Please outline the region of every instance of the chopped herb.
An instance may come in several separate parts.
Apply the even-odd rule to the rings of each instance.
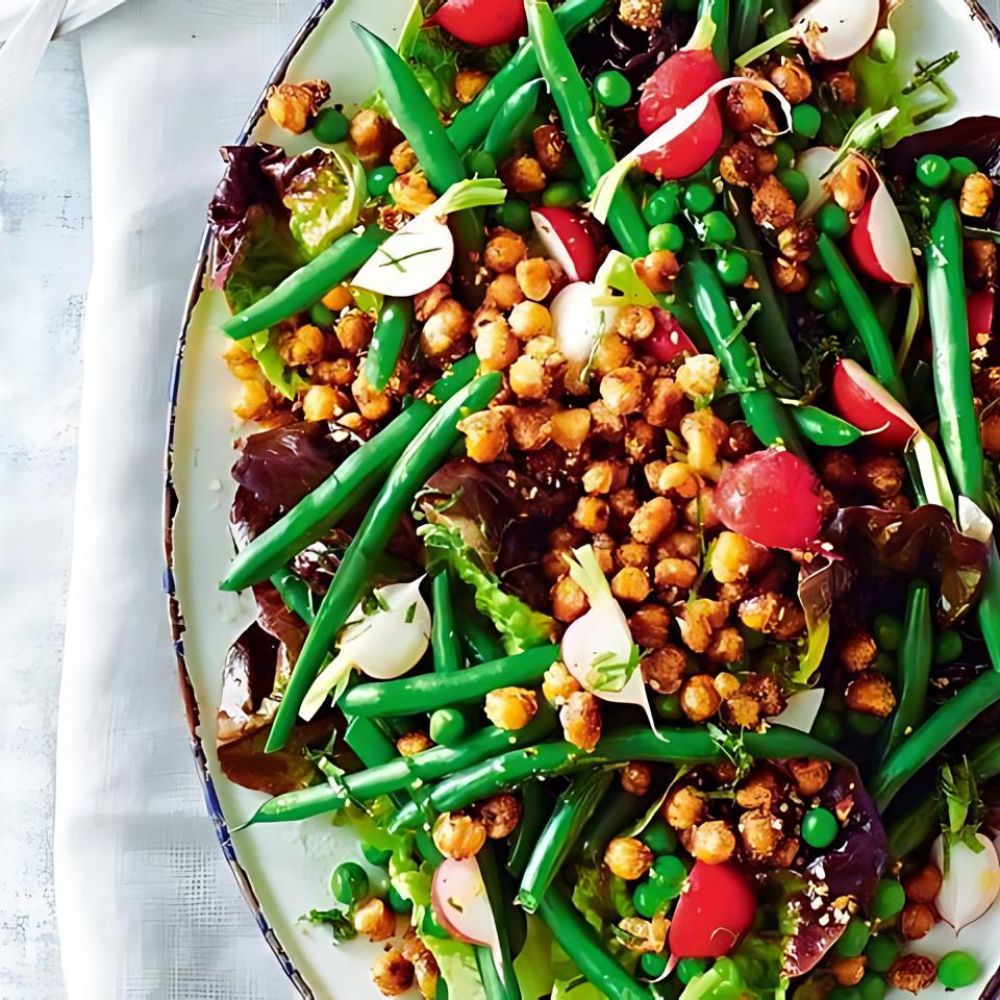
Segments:
[[[302,918],[313,924],[330,926],[335,943],[339,944],[347,942],[353,939],[358,935],[351,918],[347,912],[336,909],[325,910],[313,909]]]

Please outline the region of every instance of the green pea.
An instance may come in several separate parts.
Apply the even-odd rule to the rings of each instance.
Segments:
[[[833,712],[823,710],[819,713],[813,726],[812,735],[828,745],[836,745],[843,739],[844,733],[843,723]]]
[[[380,197],[387,193],[391,184],[399,174],[391,165],[383,165],[370,170],[367,174],[367,185],[369,196]]]
[[[708,184],[700,182],[696,182],[689,185],[684,194],[684,203],[686,208],[696,216],[702,216],[710,210],[715,201],[716,195],[714,188]]]
[[[675,253],[679,252],[684,244],[684,234],[680,227],[672,223],[665,223],[654,226],[650,231],[649,238],[649,247],[651,251],[669,250]]]
[[[978,166],[972,159],[962,156],[949,158],[948,162],[952,172],[964,179],[979,170]]]
[[[678,839],[675,831],[662,820],[658,819],[652,822],[639,837],[655,855],[670,854],[677,850]]]
[[[837,985],[827,996],[827,1000],[861,1000],[861,995],[859,990],[855,987]]]
[[[902,637],[902,623],[895,617],[886,613],[881,613],[875,616],[873,624],[873,632],[876,642],[880,648],[889,651],[894,651],[899,648]]]
[[[583,193],[579,185],[572,181],[557,181],[547,186],[542,195],[542,203],[547,206],[558,207],[573,207],[583,200]]]
[[[317,140],[325,144],[331,145],[344,141],[348,137],[350,125],[348,120],[344,114],[336,108],[328,107],[319,111],[313,126],[312,131]]]
[[[655,697],[653,703],[653,707],[656,714],[660,717],[667,720],[678,720],[684,717],[680,704],[680,700],[677,694],[661,695]]]
[[[667,959],[660,954],[654,953],[644,953],[640,960],[640,967],[644,975],[648,976],[652,979],[657,979],[665,972],[667,965]]]
[[[836,307],[839,303],[839,296],[833,280],[827,275],[823,275],[811,283],[806,293],[809,303],[818,311],[825,313]]]
[[[934,661],[940,664],[951,663],[958,659],[963,653],[963,641],[960,633],[953,629],[944,632],[936,637],[934,647]]]
[[[942,156],[935,154],[929,154],[920,158],[917,162],[915,172],[917,180],[924,186],[932,190],[937,190],[946,186],[950,178],[952,169],[948,161]]]
[[[819,807],[810,809],[805,815],[801,823],[802,837],[809,846],[820,849],[828,847],[835,841],[840,831],[839,823],[832,811]]]
[[[337,867],[332,874],[330,884],[331,892],[336,900],[345,905],[349,905],[366,897],[369,892],[369,880],[366,871],[359,865],[353,862],[345,862]]]
[[[334,312],[321,302],[317,302],[310,308],[309,313],[310,321],[317,326],[322,327],[332,327],[335,321]]]
[[[858,985],[858,990],[862,1000],[883,1000],[887,991],[887,984],[881,977],[868,971]]]
[[[852,730],[862,736],[872,736],[878,733],[883,726],[884,720],[878,717],[855,711],[849,711],[847,714],[848,724]]]
[[[891,677],[895,676],[897,669],[896,658],[887,651],[882,651],[877,656],[873,665],[875,670],[887,676]]]
[[[816,106],[805,103],[794,107],[792,113],[792,125],[794,133],[798,136],[808,139],[814,139],[819,132],[822,122],[822,115]]]
[[[728,250],[721,254],[716,263],[716,270],[723,283],[729,287],[740,287],[746,282],[750,272],[749,261],[743,253],[735,250]]]
[[[792,144],[785,139],[778,139],[772,148],[772,151],[775,155],[778,161],[779,168],[787,168],[791,166],[795,159],[796,152]]]
[[[871,937],[871,932],[867,923],[859,917],[853,917],[848,923],[836,945],[834,950],[836,954],[845,957],[857,957],[862,955]]]
[[[882,933],[871,938],[865,950],[865,955],[868,961],[868,968],[877,973],[885,973],[889,970],[901,951],[901,944],[895,937],[887,933]]]
[[[651,880],[645,880],[638,885],[634,891],[632,901],[638,915],[650,920],[667,901],[663,896],[662,889]]]
[[[659,886],[666,899],[673,899],[679,896],[688,874],[688,870],[681,859],[675,855],[666,854],[656,859],[649,879]]]
[[[654,226],[669,222],[676,216],[680,208],[680,202],[677,190],[665,185],[651,195],[643,210],[643,214],[646,221],[650,226]]]
[[[522,233],[530,230],[532,226],[531,211],[530,207],[525,201],[518,199],[509,199],[495,208],[494,215],[499,224],[516,232]]]
[[[466,721],[460,710],[453,708],[445,708],[434,711],[430,717],[429,732],[431,738],[435,743],[450,747],[463,738],[466,732]]]
[[[784,186],[797,204],[801,204],[809,194],[809,182],[807,177],[799,171],[792,168],[779,169],[777,176],[779,180]]]
[[[981,965],[977,959],[966,951],[953,951],[944,956],[941,960],[938,967],[938,979],[946,989],[959,989],[972,985],[980,976],[982,972]]]
[[[735,227],[727,215],[720,211],[711,211],[703,217],[705,242],[726,245],[732,243],[736,238],[736,231]]]
[[[614,70],[610,70],[598,74],[594,81],[594,88],[598,101],[606,106],[615,108],[622,107],[630,101],[632,96],[632,85],[622,73]]]
[[[390,885],[388,893],[388,903],[393,912],[400,915],[406,915],[412,912],[413,906],[412,902],[401,895],[394,886]]]
[[[389,850],[381,849],[366,843],[362,843],[361,847],[363,856],[368,863],[376,867],[383,868],[387,867],[393,853]]]
[[[825,314],[825,321],[834,331],[843,333],[851,329],[852,323],[850,318],[845,308],[841,305],[838,305]]]
[[[872,904],[872,912],[879,920],[888,920],[900,913],[904,907],[906,902],[905,892],[897,879],[883,879],[878,882]]]
[[[834,202],[828,202],[819,209],[816,216],[816,223],[820,231],[835,240],[840,239],[847,235],[851,227],[850,220],[847,212]]]
[[[497,169],[496,159],[488,152],[484,150],[478,150],[469,154],[466,159],[466,165],[471,175],[482,177],[496,177]]]
[[[705,973],[708,967],[707,960],[700,958],[684,958],[679,961],[676,969],[678,977],[682,983],[686,985]]]

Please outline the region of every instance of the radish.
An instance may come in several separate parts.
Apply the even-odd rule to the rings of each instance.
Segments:
[[[726,468],[715,489],[714,504],[720,520],[728,528],[765,547],[789,550],[806,549],[815,546],[822,527],[822,506],[819,481],[806,461],[785,450],[770,448],[749,455]]]
[[[594,280],[598,265],[598,253],[597,246],[585,219],[579,214],[563,207],[539,207],[531,212],[533,224],[546,253],[558,263],[571,281],[589,282]]]
[[[664,309],[656,307],[653,311],[656,325],[652,334],[640,345],[643,352],[648,354],[661,364],[666,364],[683,354],[692,356],[699,353],[696,347],[675,317]]]
[[[662,179],[687,176],[687,167],[695,155],[683,145],[696,140],[699,157],[705,151],[700,122],[717,94],[729,87],[737,85],[752,86],[774,96],[780,106],[786,122],[785,132],[791,127],[791,106],[777,87],[766,80],[734,76],[718,80],[693,101],[680,109],[662,125],[649,135],[598,180],[589,207],[592,215],[601,222],[605,222],[615,194],[633,167],[637,165],[652,170]],[[704,162],[709,160],[717,148],[718,143],[710,150]],[[692,134],[692,129],[697,127],[699,131]],[[657,154],[648,159],[649,154]]]
[[[974,349],[984,346],[992,333],[995,297],[994,290],[987,288],[982,290],[971,293],[968,298],[967,307],[970,337],[970,346]]]
[[[745,876],[733,865],[725,863],[714,865],[697,860],[689,875],[684,890],[679,898],[670,927],[668,941],[672,959],[695,958],[717,958],[728,954],[752,927],[757,909],[756,896]]]
[[[495,953],[499,951],[499,934],[478,862],[474,857],[461,860],[445,858],[434,872],[431,887],[431,905],[436,919],[453,938],[464,943],[488,947]]]
[[[788,698],[786,708],[779,714],[769,718],[769,724],[780,725],[805,733],[810,733],[821,708],[825,693],[824,688],[811,688],[796,692]]]
[[[940,916],[958,932],[987,913],[1000,895],[1000,860],[993,842],[982,833],[975,833],[975,840],[979,848],[978,852],[963,840],[955,839],[949,844],[946,858],[944,836],[939,836],[932,845],[931,860],[945,874],[934,904]]]
[[[561,657],[567,669],[586,690],[605,701],[638,705],[645,713],[653,731],[657,733],[639,660],[639,651],[633,640],[626,617],[597,562],[593,548],[589,545],[572,551],[574,557],[569,564],[570,577],[584,590],[589,602],[589,610],[569,625],[562,638]]]
[[[318,675],[304,698],[299,714],[304,721],[312,719],[333,691],[335,702],[354,668],[369,677],[380,680],[390,680],[404,675],[418,663],[427,649],[431,628],[431,612],[420,591],[423,576],[413,581],[389,585],[373,590],[374,610],[366,600],[355,608],[338,639],[339,648],[335,657]]]
[[[750,49],[736,60],[736,66],[744,68],[785,42],[796,41],[804,45],[812,58],[818,61],[839,61],[848,59],[864,48],[876,32],[881,11],[880,0],[814,0],[801,10],[792,26]]]
[[[597,346],[605,331],[613,328],[618,309],[614,307],[595,307],[595,286],[588,282],[574,282],[562,289],[553,300],[550,306],[554,335],[559,352],[567,359],[568,365],[566,379],[569,391],[580,391],[584,390],[587,370]]]
[[[499,205],[505,200],[506,192],[500,181],[493,178],[458,181],[430,206],[391,235],[357,273],[351,285],[371,292],[398,297],[413,296],[433,286],[445,276],[452,267],[455,250],[454,239],[445,219],[449,213],[477,207]]]
[[[423,23],[427,26],[438,26],[459,40],[476,47],[487,47],[511,42],[527,34],[527,22],[522,0],[447,0],[444,4]]]
[[[871,434],[871,442],[878,447],[888,450],[903,448],[920,428],[913,418],[882,385],[859,364],[851,359],[841,359],[835,364],[831,387],[831,395],[834,407],[838,414],[862,430]]]

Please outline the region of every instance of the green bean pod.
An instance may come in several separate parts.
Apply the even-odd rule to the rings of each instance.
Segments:
[[[344,555],[321,605],[294,667],[276,714],[265,749],[271,753],[283,747],[294,726],[299,707],[342,627],[370,585],[370,565],[385,549],[401,516],[407,511],[417,492],[460,440],[457,424],[466,410],[477,411],[486,407],[499,390],[503,379],[497,372],[480,377],[443,405],[411,441],[373,502]]]
[[[887,335],[866,292],[832,239],[825,233],[819,237],[818,248],[823,262],[866,351],[875,377],[901,404],[907,406],[907,393],[896,364],[895,357]]]
[[[560,946],[573,960],[584,976],[611,1000],[650,1000],[651,992],[635,980],[606,948],[596,933],[560,888],[554,886],[548,891],[539,908],[539,914]]]
[[[564,131],[582,170],[588,191],[592,193],[601,177],[615,165],[615,156],[609,142],[598,133],[593,122],[594,109],[591,91],[584,80],[549,4],[541,0],[525,0],[529,35],[537,53],[540,68],[559,113]],[[648,228],[631,193],[623,188],[616,193],[608,219],[609,224],[622,249],[633,257],[644,257],[648,251]]]
[[[898,656],[902,691],[890,724],[883,759],[893,753],[904,741],[909,733],[916,729],[923,720],[926,708],[926,699],[933,657],[933,626],[930,588],[922,581],[913,581],[909,587],[902,639]]]
[[[755,434],[766,445],[781,445],[803,458],[805,453],[794,424],[785,409],[765,387],[757,356],[744,335],[738,331],[729,300],[714,270],[703,259],[695,258],[685,263],[684,272],[694,309],[714,353],[719,360],[728,380],[739,392],[743,411]]]
[[[286,607],[295,613],[307,624],[311,624],[315,616],[312,600],[312,593],[307,584],[286,566],[270,576],[270,581],[277,591]]]
[[[458,111],[447,129],[448,137],[458,152],[463,155],[486,135],[492,123],[517,89],[538,76],[539,66],[536,48],[533,41],[522,40],[515,53],[490,80],[472,103]],[[609,0],[566,0],[556,9],[555,18],[563,34],[569,36],[609,6]]]
[[[414,438],[434,416],[438,409],[427,399],[447,401],[471,382],[478,368],[478,359],[472,354],[455,364],[450,372],[432,386],[427,398],[415,401],[390,422],[386,427],[346,458],[327,480],[306,496],[278,521],[258,536],[238,553],[219,588],[229,591],[241,590],[280,571],[287,562],[309,545],[321,538],[349,511],[378,487]]]
[[[501,659],[449,673],[418,674],[394,680],[356,685],[341,698],[340,706],[345,714],[377,718],[433,711],[448,706],[476,702],[498,687],[536,684],[559,655],[559,647],[553,643]]]
[[[751,48],[755,43],[761,28],[761,19],[764,9],[763,0],[734,0],[734,11],[732,19],[731,40],[731,49],[734,53],[741,54]]]
[[[523,876],[537,841],[548,820],[548,811],[546,807],[546,797],[541,781],[532,780],[525,783],[521,790],[522,811],[521,820],[511,837],[507,860],[507,869],[513,877],[519,879]]]
[[[459,610],[459,630],[460,640],[470,662],[479,664],[503,658],[506,654],[501,638],[492,625],[476,608],[472,600],[461,602]]]
[[[387,298],[384,302],[375,326],[363,370],[367,381],[378,392],[384,391],[394,372],[401,356],[406,337],[413,323],[413,308],[412,301],[408,299]]]
[[[238,340],[267,329],[312,306],[334,287],[358,271],[390,234],[373,224],[361,233],[350,232],[341,237],[316,257],[283,280],[276,288],[253,304],[223,322],[221,328],[230,337]]]
[[[517,88],[501,107],[496,117],[491,123],[483,143],[483,150],[499,161],[504,158],[523,135],[526,126],[537,107],[539,98],[544,88],[544,81],[536,78]]]
[[[442,569],[431,579],[432,613],[431,645],[434,670],[438,673],[451,673],[461,668],[462,664],[461,646],[456,629],[454,613],[451,596],[451,581],[447,569]]]
[[[881,812],[885,810],[902,787],[925,765],[980,714],[1000,700],[1000,673],[992,669],[978,677],[937,710],[917,729],[905,739],[899,747],[881,766],[870,790]]]
[[[846,447],[859,441],[864,435],[860,429],[840,417],[813,406],[792,406],[790,410],[792,418],[801,435],[812,443],[822,447],[839,448]]]
[[[568,790],[561,796],[549,821],[539,837],[520,884],[517,901],[528,914],[535,913],[577,841],[584,827],[605,796],[615,776],[615,771],[597,769],[584,772],[574,778]]]
[[[486,844],[476,857],[487,897],[494,915],[494,923],[497,930],[498,946],[496,955],[489,947],[476,947],[477,963],[489,1000],[523,1000],[514,968],[510,933],[513,914],[508,913],[509,894],[505,891],[493,844]]]
[[[648,798],[630,793],[620,786],[610,792],[600,811],[595,814],[583,831],[580,837],[580,853],[584,858],[592,860],[601,856],[609,841],[633,821],[640,816],[649,803]]]

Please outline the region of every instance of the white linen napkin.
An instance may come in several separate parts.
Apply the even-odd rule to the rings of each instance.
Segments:
[[[93,267],[84,332],[84,365],[73,554],[59,718],[55,847],[56,896],[65,977],[70,1000],[286,1000],[295,994],[258,930],[219,849],[190,754],[162,588],[163,453],[171,365],[206,206],[222,168],[216,148],[235,140],[270,70],[313,6],[307,0],[135,0],[82,30],[81,39],[92,134]]]

